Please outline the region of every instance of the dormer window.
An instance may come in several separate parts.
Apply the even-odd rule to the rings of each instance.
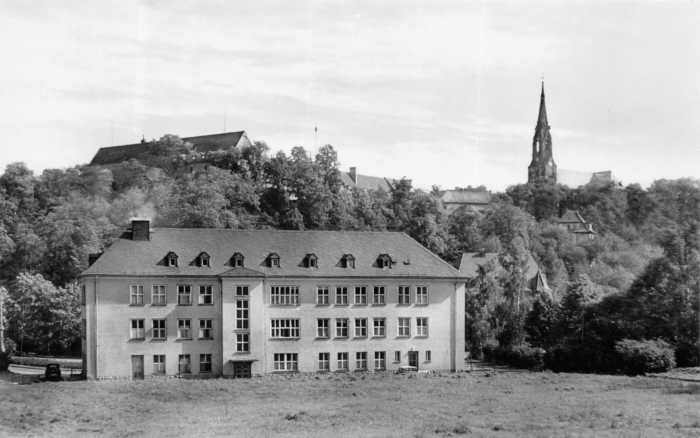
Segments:
[[[355,259],[353,255],[351,254],[345,254],[341,259],[341,264],[343,268],[347,268],[354,269],[355,267]]]
[[[165,260],[165,265],[168,266],[173,267],[177,267],[178,265],[178,256],[173,252],[169,252],[166,257]]]
[[[307,254],[304,259],[304,266],[308,268],[317,268],[317,264],[318,258],[315,254]]]
[[[271,253],[268,257],[268,267],[280,267],[280,256],[275,253]]]
[[[237,252],[232,256],[231,262],[232,266],[237,267],[244,267],[244,257],[241,253]]]
[[[392,263],[394,262],[391,257],[387,254],[382,254],[378,257],[377,262],[377,264],[379,268],[385,269],[389,269],[392,267]]]
[[[204,252],[202,252],[198,257],[198,266],[203,267],[210,267],[210,258],[208,254]]]

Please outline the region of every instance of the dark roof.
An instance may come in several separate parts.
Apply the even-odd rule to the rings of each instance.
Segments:
[[[404,233],[388,232],[275,231],[271,230],[191,229],[163,229],[157,228],[152,230],[150,241],[132,241],[130,232],[126,232],[91,266],[80,275],[167,275],[180,276],[247,275],[254,276],[262,274],[272,277],[398,277],[465,278],[457,270]],[[391,254],[397,261],[390,269],[380,269],[372,266],[383,252]],[[170,267],[157,264],[169,250],[176,252],[182,262],[179,267]],[[204,269],[188,264],[204,250],[210,255],[210,268]],[[233,269],[227,264],[233,252],[239,252],[245,256],[246,268]],[[309,252],[318,255],[318,269],[309,270],[300,263]],[[355,269],[343,268],[340,260],[346,254],[353,254],[356,260]],[[280,267],[266,267],[265,261],[272,252],[281,257]]]
[[[148,143],[139,143],[135,144],[100,148],[94,157],[90,164],[91,166],[100,165],[117,164],[128,160],[134,158],[138,159],[147,151]],[[207,153],[213,151],[237,146],[244,135],[245,137],[245,131],[227,133],[199,136],[182,138],[182,140],[191,143],[196,151],[202,153]]]
[[[562,216],[562,217],[558,219],[558,222],[563,224],[568,223],[575,223],[586,224],[586,221],[582,217],[577,211],[567,210]]]
[[[385,178],[361,175],[356,173],[357,182],[354,182],[349,172],[340,171],[340,175],[342,184],[348,187],[355,187],[365,189],[377,190],[380,188],[385,191],[389,192],[395,184],[395,180],[390,178]]]
[[[463,253],[458,266],[459,272],[471,278],[476,278],[479,267],[492,260],[496,259],[496,267],[497,271],[502,271],[502,267],[498,261],[498,253]],[[545,275],[537,262],[531,254],[528,254],[527,267],[526,273],[528,284],[533,284],[533,279],[537,287],[542,287],[547,290],[549,289]],[[537,288],[535,290],[541,290]]]
[[[489,192],[464,190],[447,190],[440,199],[445,203],[468,204],[488,204],[491,200],[493,195]]]

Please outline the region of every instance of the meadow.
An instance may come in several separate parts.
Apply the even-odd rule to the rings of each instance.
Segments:
[[[475,373],[402,375],[388,374],[343,374],[269,377],[246,380],[197,380],[95,381],[19,384],[15,375],[0,373],[0,437],[48,436],[55,437],[221,436],[260,437],[440,437],[463,436],[506,437],[697,437],[700,433],[700,384],[659,378],[542,373],[480,371]]]

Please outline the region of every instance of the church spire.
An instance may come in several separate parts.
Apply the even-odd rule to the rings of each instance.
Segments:
[[[545,126],[544,127],[548,126],[547,116],[546,111],[545,101],[544,86],[544,82],[542,82],[542,86],[540,106],[538,119],[537,124],[538,128],[539,127]]]
[[[538,118],[532,145],[532,160],[528,170],[528,182],[532,183],[539,180],[546,180],[556,182],[556,165],[553,159],[553,155],[552,140],[546,112],[544,88],[544,82],[542,82],[542,87],[539,112]]]

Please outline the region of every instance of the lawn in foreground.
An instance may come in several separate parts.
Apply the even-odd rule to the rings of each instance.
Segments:
[[[306,376],[293,378],[263,378],[247,380],[184,380],[76,382],[15,385],[0,381],[0,436],[123,436],[281,436],[324,437],[328,436],[429,437],[435,436],[554,437],[570,436],[627,437],[700,436],[700,385],[653,378],[542,373],[479,373],[417,375],[363,374]]]

